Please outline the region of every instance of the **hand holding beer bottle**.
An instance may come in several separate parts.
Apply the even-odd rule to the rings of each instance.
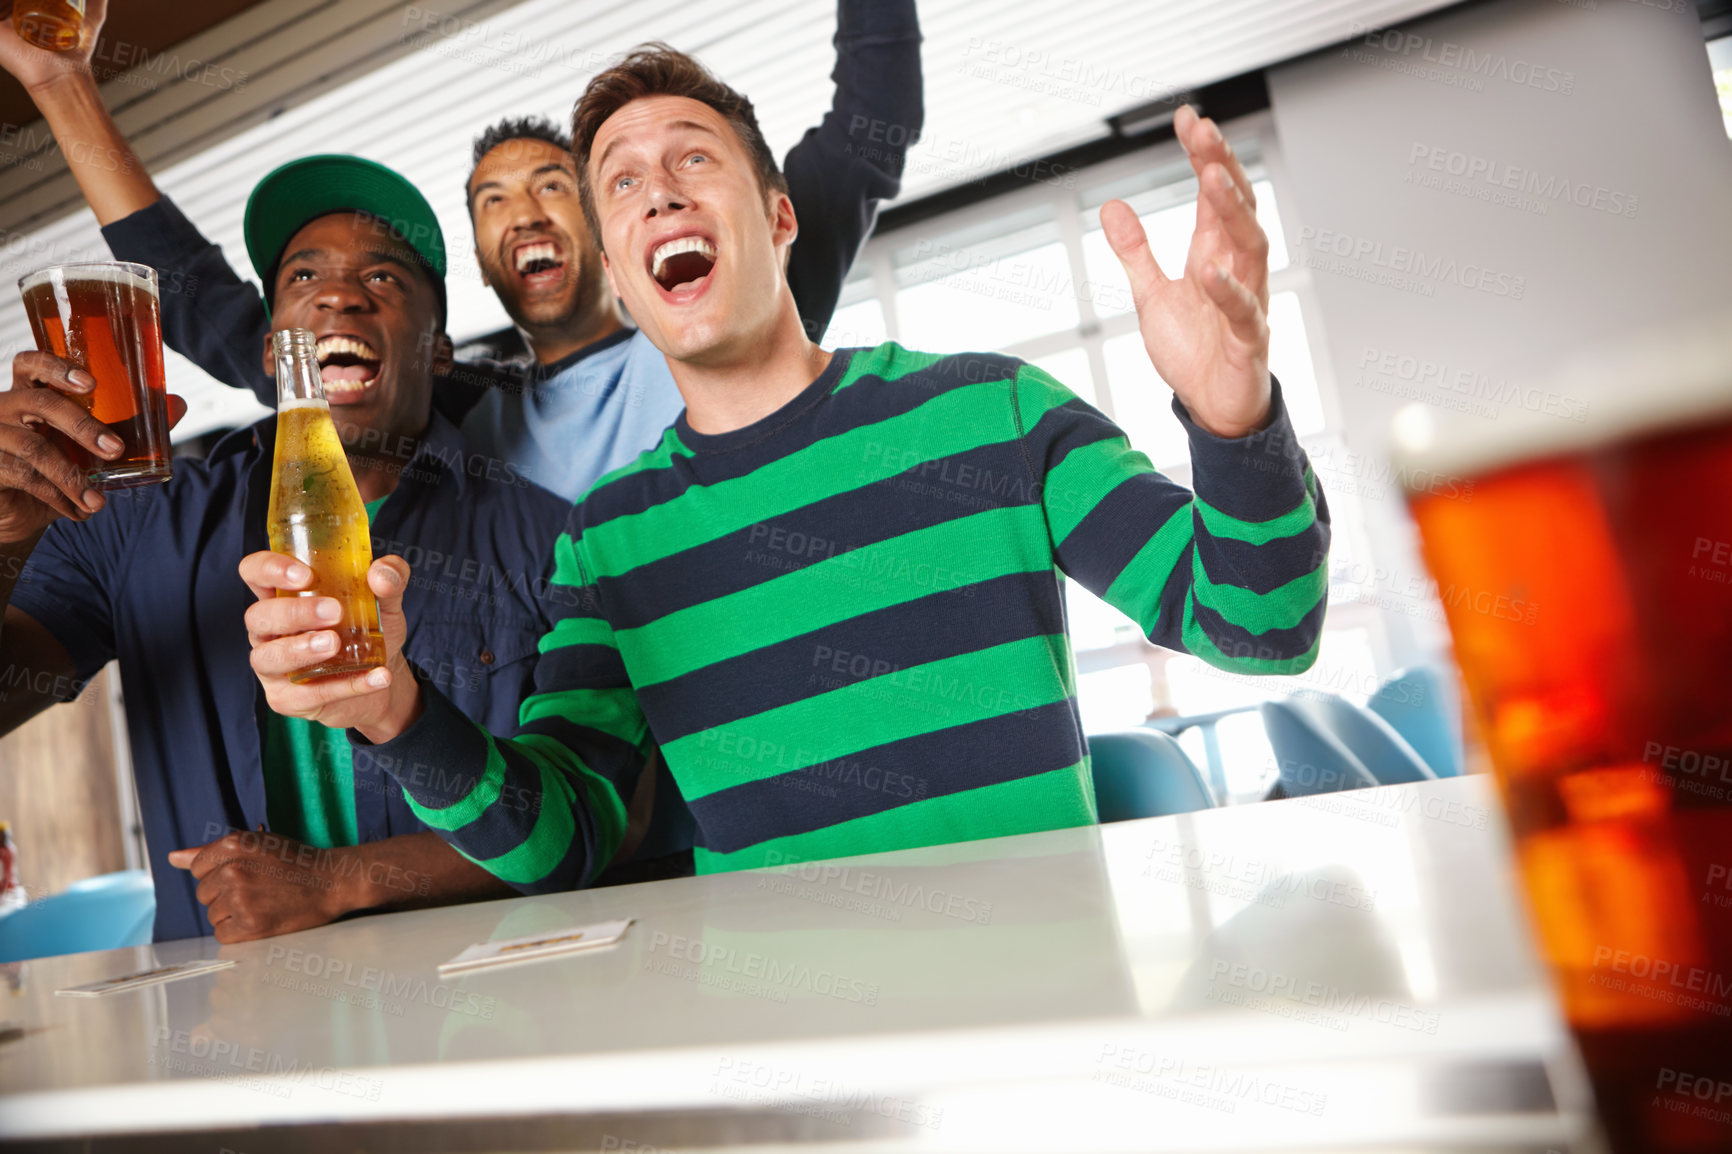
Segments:
[[[276,713],[319,721],[334,728],[362,727],[399,707],[418,709],[414,682],[400,653],[406,631],[400,607],[409,572],[400,557],[372,561],[368,517],[324,397],[311,331],[291,328],[272,334],[279,405],[268,529],[273,550],[245,557],[239,571],[261,601],[246,613],[253,666]]]
[[[312,589],[295,592],[279,590],[278,597],[323,597],[337,602],[338,616],[331,626],[337,642],[325,660],[291,674],[291,680],[303,682],[319,677],[365,672],[384,665],[384,645],[379,623],[377,602],[366,585],[366,573],[372,562],[369,519],[325,398],[315,350],[316,338],[308,329],[286,329],[272,335],[279,403],[267,528],[273,551],[291,556],[312,570]]]

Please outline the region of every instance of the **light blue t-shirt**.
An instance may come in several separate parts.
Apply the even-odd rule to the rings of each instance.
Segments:
[[[461,428],[471,450],[508,462],[529,480],[574,503],[597,478],[634,460],[641,452],[654,447],[685,406],[664,357],[639,331],[624,330],[551,365],[530,367],[522,395],[498,389],[489,390],[466,417]]]

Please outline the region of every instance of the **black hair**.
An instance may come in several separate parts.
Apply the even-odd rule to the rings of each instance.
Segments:
[[[523,139],[541,141],[569,152],[571,147],[571,137],[557,124],[546,117],[531,116],[503,119],[490,126],[473,141],[472,166],[465,185],[465,203],[469,203],[468,190],[481,161],[497,147],[509,141]]]

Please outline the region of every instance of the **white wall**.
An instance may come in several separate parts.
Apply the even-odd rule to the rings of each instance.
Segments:
[[[1383,456],[1393,412],[1412,399],[1508,424],[1524,402],[1570,420],[1581,416],[1589,398],[1545,394],[1544,374],[1564,357],[1606,338],[1682,317],[1732,313],[1732,148],[1721,120],[1700,25],[1688,0],[1499,0],[1445,13],[1272,70],[1269,89],[1301,231],[1296,252],[1313,269],[1325,343],[1316,354],[1332,362],[1347,440],[1354,453],[1318,470],[1325,489],[1360,486],[1374,495],[1364,503],[1375,558],[1347,560],[1395,608],[1383,612],[1396,661],[1423,659],[1446,643],[1443,631],[1400,599],[1423,577],[1405,513]]]

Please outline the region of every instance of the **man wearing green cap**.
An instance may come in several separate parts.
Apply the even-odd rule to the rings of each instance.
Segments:
[[[241,557],[267,547],[265,514],[271,488],[275,418],[228,435],[201,461],[177,461],[174,479],[162,486],[98,494],[32,426],[57,423],[99,451],[103,429],[66,398],[87,390],[81,372],[47,354],[28,352],[13,360],[13,387],[0,400],[0,663],[33,675],[12,680],[0,707],[0,733],[78,691],[108,660],[119,660],[138,792],[157,895],[158,940],[209,934],[234,942],[314,926],[353,912],[470,900],[512,891],[429,833],[393,782],[352,762],[343,731],[276,715],[266,707],[250,673],[242,615],[254,596],[236,574]],[[417,607],[404,652],[478,723],[509,727],[531,684],[538,639],[558,610],[545,577],[569,505],[508,471],[476,470],[460,431],[431,407],[432,376],[451,362],[445,330],[444,244],[430,206],[402,177],[377,165],[344,157],[318,157],[279,169],[253,190],[244,231],[276,328],[307,328],[317,336],[327,396],[381,551],[422,559],[404,597]]]

